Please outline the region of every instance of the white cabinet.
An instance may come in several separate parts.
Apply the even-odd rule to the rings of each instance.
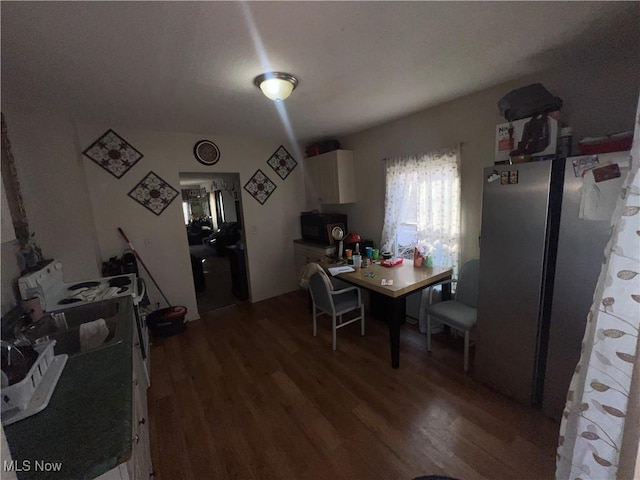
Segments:
[[[148,414],[147,391],[149,385],[142,355],[138,343],[136,334],[136,340],[134,341],[133,362],[133,373],[132,377],[133,385],[133,426],[132,457],[127,467],[131,479],[149,479],[152,472],[150,453],[149,426]]]
[[[307,198],[310,203],[335,204],[352,203],[356,201],[355,186],[355,176],[353,152],[346,150],[335,150],[326,153],[311,157],[305,159],[305,173]]]
[[[324,246],[307,243],[300,240],[294,240],[294,257],[296,272],[296,278],[299,278],[301,271],[307,263],[317,263],[322,260],[326,260],[327,257],[335,254],[336,248],[335,246]]]
[[[132,381],[133,394],[132,439],[132,455],[128,461],[98,477],[96,480],[147,480],[153,477],[150,449],[147,392],[149,385],[144,363],[139,345],[139,339],[137,331],[134,325],[133,348],[132,352],[133,358]]]

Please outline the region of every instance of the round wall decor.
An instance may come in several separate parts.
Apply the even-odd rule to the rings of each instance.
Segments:
[[[195,144],[194,149],[194,154],[197,161],[205,165],[214,165],[219,161],[220,157],[220,152],[218,147],[212,142],[208,140],[200,140]]]

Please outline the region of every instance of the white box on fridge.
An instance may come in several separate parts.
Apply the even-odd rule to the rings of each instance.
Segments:
[[[534,157],[538,157],[556,154],[558,131],[558,120],[546,114],[514,121],[497,125],[496,129],[495,152],[495,161],[502,161],[509,160],[510,156],[530,155]]]

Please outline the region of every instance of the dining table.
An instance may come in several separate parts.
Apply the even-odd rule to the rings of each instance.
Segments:
[[[406,317],[406,297],[411,294],[425,289],[435,284],[451,278],[453,270],[449,267],[433,266],[415,266],[412,260],[406,260],[401,264],[390,267],[381,266],[379,262],[348,272],[340,273],[334,277],[369,291],[370,295],[370,305],[372,313],[387,323],[389,331],[391,358],[391,364],[394,369],[399,368],[400,345],[400,331]],[[450,283],[444,283],[442,287],[442,300],[449,299],[451,294]]]

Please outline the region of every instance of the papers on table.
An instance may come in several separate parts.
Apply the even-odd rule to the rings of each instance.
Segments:
[[[352,267],[348,266],[341,266],[337,267],[332,267],[328,268],[328,271],[332,274],[330,275],[335,276],[344,273],[353,272],[356,270]]]

